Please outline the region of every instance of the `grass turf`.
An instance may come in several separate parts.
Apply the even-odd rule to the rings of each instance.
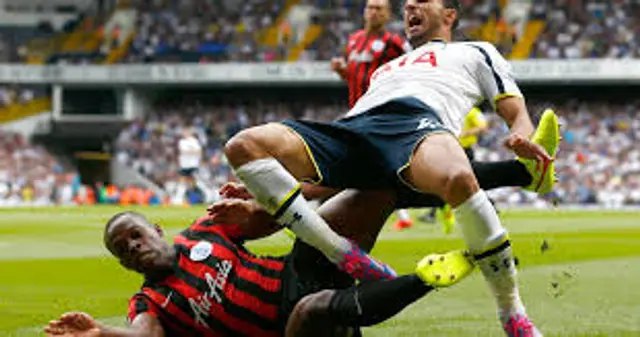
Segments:
[[[504,223],[510,230],[516,254],[520,261],[522,294],[530,314],[546,336],[640,336],[640,287],[636,287],[640,274],[640,212],[503,212]],[[42,326],[65,311],[75,310],[86,311],[106,322],[120,325],[124,323],[128,297],[136,291],[141,280],[138,276],[123,270],[108,255],[101,242],[102,225],[117,209],[109,207],[86,208],[10,209],[0,211],[0,336],[38,336]],[[454,288],[431,294],[382,325],[364,330],[366,336],[502,336],[494,314],[495,310],[490,294],[478,272]],[[425,254],[462,247],[459,235],[445,236],[434,225],[418,223],[411,229],[399,233],[386,228],[374,252],[375,256],[391,264],[400,272],[410,272],[417,261]],[[165,208],[142,209],[153,220],[162,224],[171,236],[200,214],[199,209]],[[272,254],[286,252],[291,244],[285,235],[279,234],[249,245],[254,251]],[[542,253],[541,246],[545,239],[550,248]]]

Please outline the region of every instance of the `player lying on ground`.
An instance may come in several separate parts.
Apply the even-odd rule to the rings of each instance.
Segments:
[[[280,228],[273,218],[249,201],[234,199],[236,207],[228,209],[227,215],[243,218],[240,224],[222,225],[212,221],[211,216],[201,218],[174,238],[174,244],[170,245],[163,238],[163,230],[138,213],[128,212],[116,214],[106,225],[104,235],[105,245],[124,267],[144,275],[145,281],[140,292],[131,299],[129,309],[130,324],[126,329],[101,325],[86,313],[67,313],[49,324],[44,331],[50,336],[98,337],[157,336],[347,336],[360,335],[358,327],[374,325],[388,319],[435,288],[451,286],[466,277],[473,270],[473,263],[461,252],[429,255],[417,265],[415,274],[353,286],[353,279],[339,270],[319,252],[301,241],[297,240],[291,253],[280,257],[257,257],[246,250],[242,244],[246,240],[269,235]],[[334,216],[337,204],[329,202],[319,208],[319,214],[326,215],[329,222]]]
[[[414,50],[384,65],[373,74],[368,90],[343,119],[328,124],[303,121],[288,121],[255,127],[241,132],[226,144],[225,152],[237,175],[266,210],[277,218],[278,222],[291,228],[299,238],[316,247],[341,268],[357,278],[394,278],[395,274],[392,269],[376,262],[347,239],[336,234],[302,197],[298,181],[311,180],[333,188],[380,189],[410,189],[436,195],[452,206],[467,246],[474,255],[496,301],[499,320],[508,336],[542,336],[528,316],[520,295],[509,237],[486,194],[479,186],[464,151],[458,141],[464,115],[481,100],[489,100],[512,131],[504,143],[530,166],[540,165],[543,171],[552,175],[554,154],[524,146],[534,130],[521,92],[514,78],[509,64],[491,44],[484,42],[449,42],[461,14],[459,0],[406,0],[404,7],[405,32]]]

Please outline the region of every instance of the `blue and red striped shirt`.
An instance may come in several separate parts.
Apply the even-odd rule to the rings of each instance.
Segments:
[[[244,248],[242,233],[239,225],[219,225],[212,222],[207,216],[196,221],[187,229],[174,237],[174,245],[177,254],[176,263],[171,274],[160,281],[146,281],[141,290],[131,298],[129,308],[129,318],[132,322],[137,315],[144,313],[152,315],[159,319],[168,336],[281,336],[282,330],[279,309],[282,302],[282,277],[285,264],[284,258],[255,256]]]

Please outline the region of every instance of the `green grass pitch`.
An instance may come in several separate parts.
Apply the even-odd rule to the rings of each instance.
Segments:
[[[520,264],[521,292],[530,314],[546,336],[640,336],[640,212],[527,212],[505,211],[501,217],[509,229]],[[0,336],[39,336],[42,326],[65,311],[76,310],[85,311],[105,322],[123,325],[129,296],[137,290],[141,278],[122,269],[106,253],[101,241],[102,224],[118,209],[106,207],[0,210]],[[430,294],[385,324],[364,330],[366,336],[502,336],[495,315],[495,307],[480,274],[476,273],[456,287]],[[411,230],[396,232],[386,228],[374,252],[375,256],[391,264],[400,272],[411,272],[415,263],[426,253],[463,247],[459,235],[443,236],[438,227],[418,222]],[[147,208],[142,210],[152,219],[164,225],[171,236],[202,212],[198,208]],[[250,245],[254,251],[267,253],[286,252],[291,243],[285,235],[279,234]],[[550,248],[543,253],[540,248],[545,239]]]

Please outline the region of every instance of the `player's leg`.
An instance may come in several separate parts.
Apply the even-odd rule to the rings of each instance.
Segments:
[[[434,254],[426,257],[419,263],[415,274],[402,276],[392,280],[382,280],[363,283],[347,289],[335,290],[326,290],[308,295],[298,302],[294,308],[287,324],[285,336],[321,336],[316,333],[324,328],[340,326],[347,327],[362,327],[371,326],[382,322],[392,317],[436,288],[448,287],[459,282],[471,273],[473,265],[465,254],[461,252],[452,252],[445,254]]]
[[[532,182],[533,178],[523,163],[515,159],[513,160],[494,162],[471,162],[471,166],[480,186],[484,190],[489,190],[504,187],[528,187]]]
[[[447,133],[439,133],[428,136],[417,147],[410,161],[410,165],[403,173],[404,179],[413,186],[426,193],[433,193],[441,197],[454,208],[462,230],[463,236],[471,252],[475,255],[477,262],[497,301],[499,314],[503,323],[512,318],[526,315],[524,305],[520,299],[513,256],[508,235],[486,194],[480,187],[465,153],[454,136]]]
[[[526,189],[544,194],[549,192],[554,182],[554,175],[538,169],[536,163],[530,160],[518,159],[495,162],[478,162],[472,161],[472,167],[482,189],[487,190],[496,188],[513,186],[522,187]],[[532,138],[532,142],[540,145],[553,157],[556,155],[560,138],[558,120],[553,110],[547,108],[542,115],[538,126],[535,133]]]
[[[225,153],[236,174],[243,182],[259,203],[283,225],[290,228],[299,238],[317,248],[342,269],[359,278],[383,278],[392,277],[396,274],[388,267],[375,262],[365,254],[354,244],[332,231],[328,225],[314,210],[302,196],[299,181],[308,179],[318,180],[323,177],[318,165],[330,165],[329,160],[315,161],[313,151],[318,151],[323,154],[330,153],[329,157],[339,157],[349,153],[341,152],[345,145],[332,143],[322,148],[318,147],[330,142],[329,137],[311,128],[307,128],[308,133],[303,135],[284,125],[274,123],[245,130],[233,137],[225,146]],[[305,135],[315,142],[303,142]]]
[[[332,197],[319,207],[318,212],[333,229],[341,235],[353,239],[364,251],[370,251],[373,247],[381,230],[384,226],[385,222],[394,210],[396,202],[396,195],[395,191],[389,190],[361,190],[347,189]]]

